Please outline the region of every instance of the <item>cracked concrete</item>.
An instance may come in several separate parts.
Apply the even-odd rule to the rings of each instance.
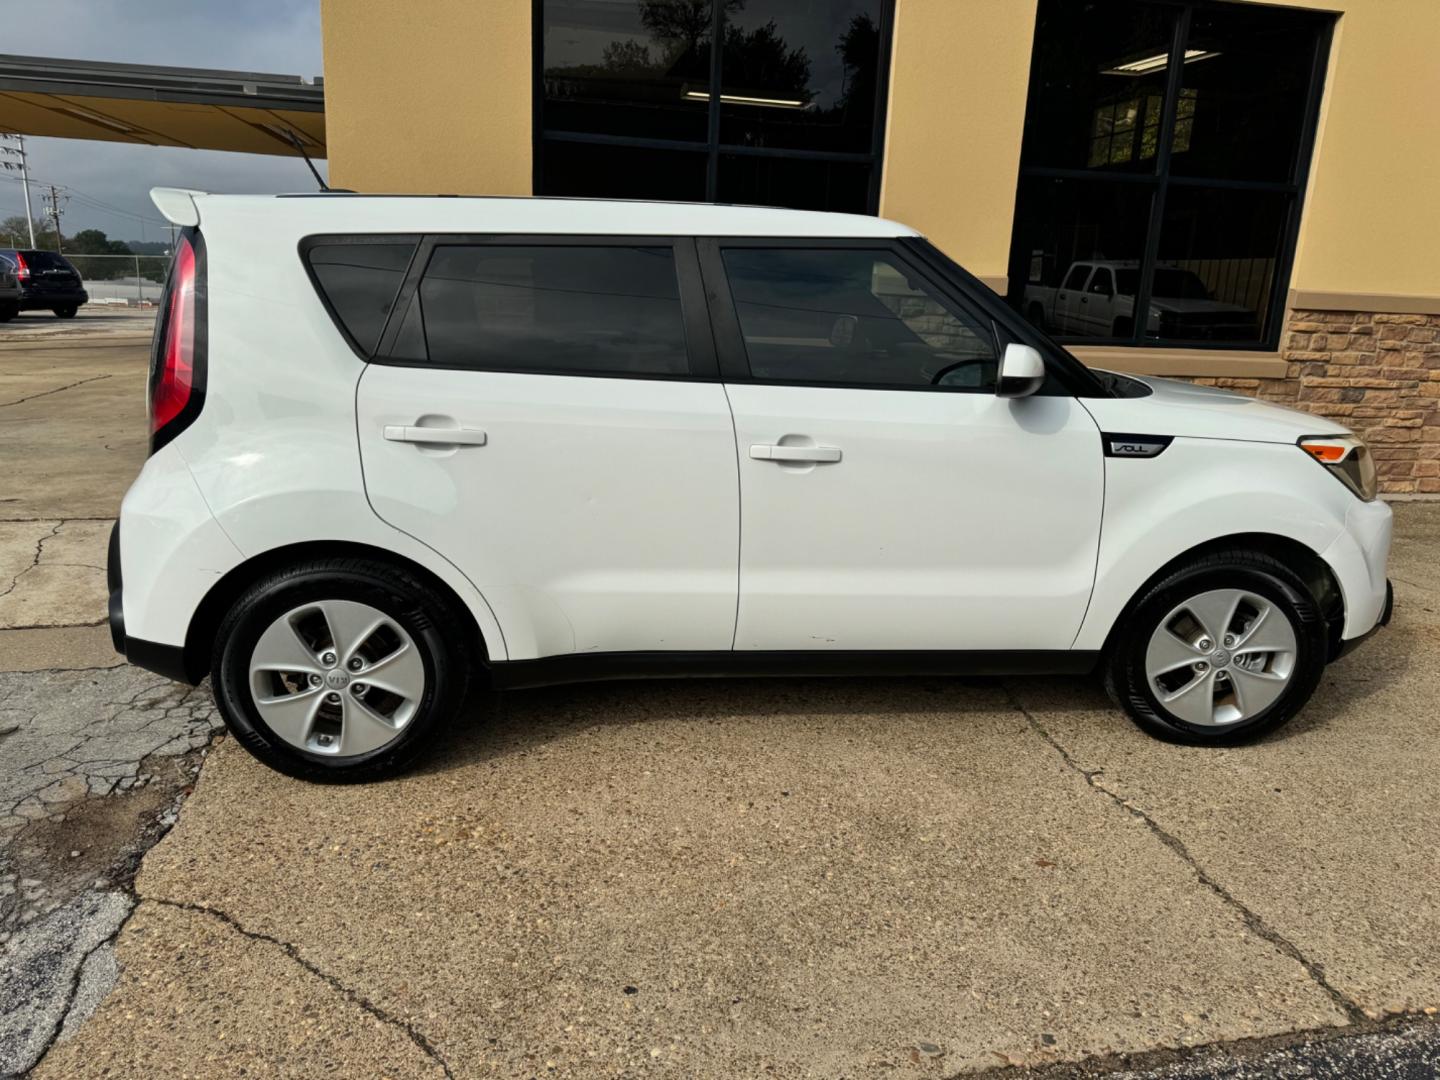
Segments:
[[[63,812],[67,804],[88,796],[106,795],[145,786],[151,777],[140,766],[147,759],[179,756],[206,746],[222,725],[208,691],[178,684],[139,669],[127,667],[84,672],[0,673],[0,730],[8,731],[3,740],[6,767],[0,773],[0,841],[32,822]],[[0,906],[0,932],[8,922]]]
[[[115,982],[118,972],[110,946],[133,907],[131,898],[123,892],[86,892],[49,912],[4,951],[5,968],[0,980],[0,1071],[7,1075],[27,1072],[56,1041],[66,1025],[75,1025],[90,1015]]]
[[[206,1077],[259,1076],[307,1080],[320,1075],[394,1077],[446,1077],[444,1065],[427,1054],[404,1029],[382,1019],[291,958],[277,944],[244,933],[213,914],[144,901],[136,908],[116,949],[124,978],[144,984],[152,994],[141,1009],[110,996],[96,1012],[102,1023],[115,1023],[136,1033],[136,1044],[97,1047],[83,1035],[57,1044],[35,1072],[36,1077],[193,1075]],[[179,1040],[190,1048],[185,1061],[161,1061],[145,1051],[144,1042]],[[185,940],[185,952],[176,956],[173,942]],[[217,994],[216,973],[222,973],[226,986]]]
[[[1086,770],[1035,717],[1021,702],[1011,698],[1037,733],[1056,750],[1070,768],[1081,775],[1091,787],[1108,798],[1120,809],[1143,822],[1157,838],[1193,870],[1198,881],[1239,913],[1253,933],[1274,945],[1277,950],[1295,960],[1353,1022],[1362,1022],[1367,1018],[1364,1009],[1327,981],[1322,966],[1307,958],[1297,945],[1267,925],[1263,917],[1240,901],[1196,860],[1183,841],[1163,828],[1141,807],[1106,787],[1102,781],[1102,770]]]
[[[91,623],[104,616],[108,597],[106,582],[106,552],[112,521],[105,519],[41,521],[0,521],[0,629],[70,627]]]

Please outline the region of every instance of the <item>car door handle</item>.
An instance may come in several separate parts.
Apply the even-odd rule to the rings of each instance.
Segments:
[[[838,447],[755,444],[750,447],[749,453],[750,459],[786,462],[807,462],[830,463],[839,462],[842,458],[842,452]]]
[[[487,437],[485,431],[472,428],[442,428],[401,425],[385,425],[383,429],[383,437],[390,441],[436,445],[486,446]]]

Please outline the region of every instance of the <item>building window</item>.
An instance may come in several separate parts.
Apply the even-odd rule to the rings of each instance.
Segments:
[[[1134,345],[1276,348],[1333,20],[1312,11],[1203,0],[1039,0],[1009,273],[1011,304],[1061,341]]]
[[[730,202],[865,213],[877,212],[893,0],[584,0],[536,0],[535,185],[536,194]]]

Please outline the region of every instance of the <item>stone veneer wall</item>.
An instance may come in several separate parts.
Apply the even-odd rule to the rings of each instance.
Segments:
[[[1222,387],[1328,417],[1352,428],[1367,441],[1375,457],[1383,493],[1440,494],[1440,316],[1359,312],[1291,311],[1283,339],[1282,354],[1288,365],[1287,378],[1193,378],[1195,383]]]

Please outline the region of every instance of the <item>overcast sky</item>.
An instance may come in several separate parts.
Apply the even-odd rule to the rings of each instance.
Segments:
[[[32,56],[256,71],[311,77],[323,75],[319,0],[0,0],[1,52]],[[66,186],[75,193],[64,207],[63,227],[67,235],[91,226],[122,240],[161,239],[161,221],[147,194],[156,185],[182,186],[218,192],[313,191],[314,182],[301,159],[78,140],[26,138],[31,178]],[[23,213],[21,184],[0,181],[0,218]],[[42,205],[32,183],[32,208],[38,218]]]

